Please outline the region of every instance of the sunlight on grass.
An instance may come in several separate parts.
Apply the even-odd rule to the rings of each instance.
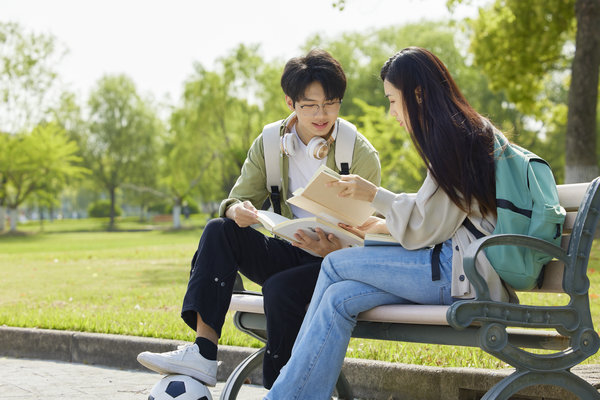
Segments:
[[[140,230],[140,223],[131,222],[130,231],[102,232],[99,221],[79,220],[73,221],[56,221],[64,230],[46,224],[43,234],[31,227],[28,234],[14,235],[0,235],[0,325],[134,335],[192,341],[195,334],[180,320],[180,306],[187,284],[190,262],[200,236],[203,221],[196,220],[185,230]],[[507,365],[476,348],[352,339],[347,354],[351,357],[434,366],[501,368]],[[590,262],[589,275],[591,280],[590,299],[594,322],[600,317],[600,264],[598,244],[595,244]],[[259,347],[262,343],[236,330],[229,314],[219,343],[238,346]],[[567,303],[568,296],[529,294],[520,295],[525,303]],[[594,355],[586,363],[600,363],[600,356]],[[259,286],[246,281],[247,289],[260,290]]]

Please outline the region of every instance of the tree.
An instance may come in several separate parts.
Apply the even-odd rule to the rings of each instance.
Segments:
[[[186,106],[173,112],[171,119],[171,129],[167,137],[163,152],[163,161],[161,173],[161,183],[166,187],[167,195],[173,202],[173,227],[179,229],[181,209],[184,199],[194,193],[200,193],[205,200],[211,200],[211,193],[220,193],[220,187],[217,180],[213,178],[214,168],[218,154],[218,149],[204,130],[195,130],[198,122],[195,112],[189,108],[186,100]]]
[[[58,88],[58,84],[56,68],[65,51],[56,41],[53,36],[42,34],[38,35],[25,31],[21,26],[15,23],[0,23],[0,137],[3,133],[12,134],[29,131],[45,118],[47,108],[55,100]],[[4,230],[5,225],[6,181],[7,177],[0,172],[0,232]],[[0,164],[8,161],[8,145],[9,137],[2,137],[0,145]],[[8,168],[0,166],[4,172]]]
[[[272,64],[265,64],[258,54],[258,46],[241,45],[217,61],[215,70],[209,70],[196,63],[194,74],[186,81],[182,104],[172,112],[170,130],[165,146],[162,182],[173,201],[173,226],[178,227],[180,210],[183,200],[193,194],[199,194],[204,203],[221,200],[228,193],[239,173],[249,147],[271,116],[276,114],[281,119],[286,109],[281,89],[275,90],[273,86],[278,85],[281,69]],[[253,99],[253,104],[247,99]]]
[[[50,35],[25,32],[21,26],[15,23],[0,23],[0,131],[11,133],[30,130],[39,123],[45,119],[48,108],[56,101],[60,92],[57,76],[57,65],[65,53],[64,48]]]
[[[525,2],[517,0],[495,0],[490,6],[480,7],[479,18],[470,22],[473,29],[472,49],[475,63],[480,65],[493,83],[492,87],[505,89],[509,98],[522,112],[535,114],[540,120],[545,118],[540,114],[546,109],[560,117],[566,115],[559,106],[552,104],[546,88],[569,81],[565,77],[571,68],[566,130],[565,182],[589,181],[598,175],[597,142],[597,126],[598,82],[600,70],[600,3],[596,0],[538,0]],[[450,6],[463,0],[450,0]]]
[[[92,171],[94,179],[108,192],[111,203],[110,230],[115,228],[115,204],[117,190],[125,183],[136,184],[145,179],[145,171],[157,164],[157,140],[163,129],[154,111],[138,94],[135,86],[131,79],[123,75],[104,76],[99,80],[95,89],[90,95],[88,103],[90,111],[90,125],[83,138],[85,145],[84,151],[85,165]]]
[[[10,231],[16,230],[17,208],[33,195],[45,200],[57,197],[70,180],[82,177],[87,171],[79,165],[81,159],[76,155],[78,150],[76,143],[70,140],[62,129],[57,124],[46,124],[37,126],[31,133],[22,133],[10,136],[4,135],[2,141],[10,162],[6,163],[0,162],[0,175],[4,178],[2,187],[4,200],[9,211],[11,222]]]
[[[575,4],[575,11],[577,23],[576,48],[572,66],[572,74],[569,95],[569,110],[567,120],[566,160],[566,182],[587,182],[599,175],[597,152],[597,121],[598,87],[600,68],[600,0],[577,0]]]
[[[0,132],[0,201],[0,232],[3,232],[5,230],[6,222],[6,207],[5,209],[6,201],[7,172],[10,166],[9,155],[9,146],[11,138],[9,134]]]

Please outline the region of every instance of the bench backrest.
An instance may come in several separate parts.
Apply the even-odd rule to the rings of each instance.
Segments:
[[[600,177],[589,183],[568,184],[558,185],[558,191],[560,202],[567,212],[564,224],[561,247],[570,254],[578,254],[584,264],[577,267],[579,275],[589,284],[586,273],[587,263],[593,239],[600,234],[600,230],[596,230],[597,220],[593,221],[600,207],[600,196],[597,191],[600,183]],[[530,291],[553,293],[560,293],[569,292],[568,288],[572,288],[574,284],[580,288],[583,283],[579,278],[574,282],[575,277],[572,273],[565,277],[565,267],[562,261],[554,260],[545,265],[543,282],[540,288],[535,288]],[[592,233],[585,233],[586,230]]]

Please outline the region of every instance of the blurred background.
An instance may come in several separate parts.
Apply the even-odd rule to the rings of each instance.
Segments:
[[[386,59],[407,45],[429,48],[445,62],[469,102],[514,140],[548,160],[559,183],[590,180],[598,174],[597,116],[599,45],[600,22],[584,0],[372,0],[314,0],[146,1],[2,0],[0,8],[0,231],[16,231],[34,221],[43,230],[45,222],[61,219],[106,218],[106,229],[115,231],[126,218],[180,228],[190,216],[212,217],[236,179],[249,147],[265,125],[288,115],[279,81],[286,60],[319,46],[341,61],[348,78],[348,88],[340,114],[358,126],[379,151],[382,163],[382,185],[393,191],[415,191],[426,173],[405,131],[387,116],[387,107],[378,73]]]

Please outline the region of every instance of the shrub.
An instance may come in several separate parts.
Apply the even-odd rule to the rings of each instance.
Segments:
[[[90,205],[88,209],[88,213],[90,217],[97,217],[95,218],[104,217],[110,217],[110,200],[98,200]],[[115,216],[117,217],[122,215],[122,211],[119,206],[115,206]]]
[[[154,204],[148,208],[148,211],[153,212],[159,214],[171,214],[173,209],[173,202],[162,202]],[[192,214],[197,214],[201,211],[198,205],[194,200],[187,199],[187,204],[191,215]],[[183,215],[183,205],[181,211]]]

